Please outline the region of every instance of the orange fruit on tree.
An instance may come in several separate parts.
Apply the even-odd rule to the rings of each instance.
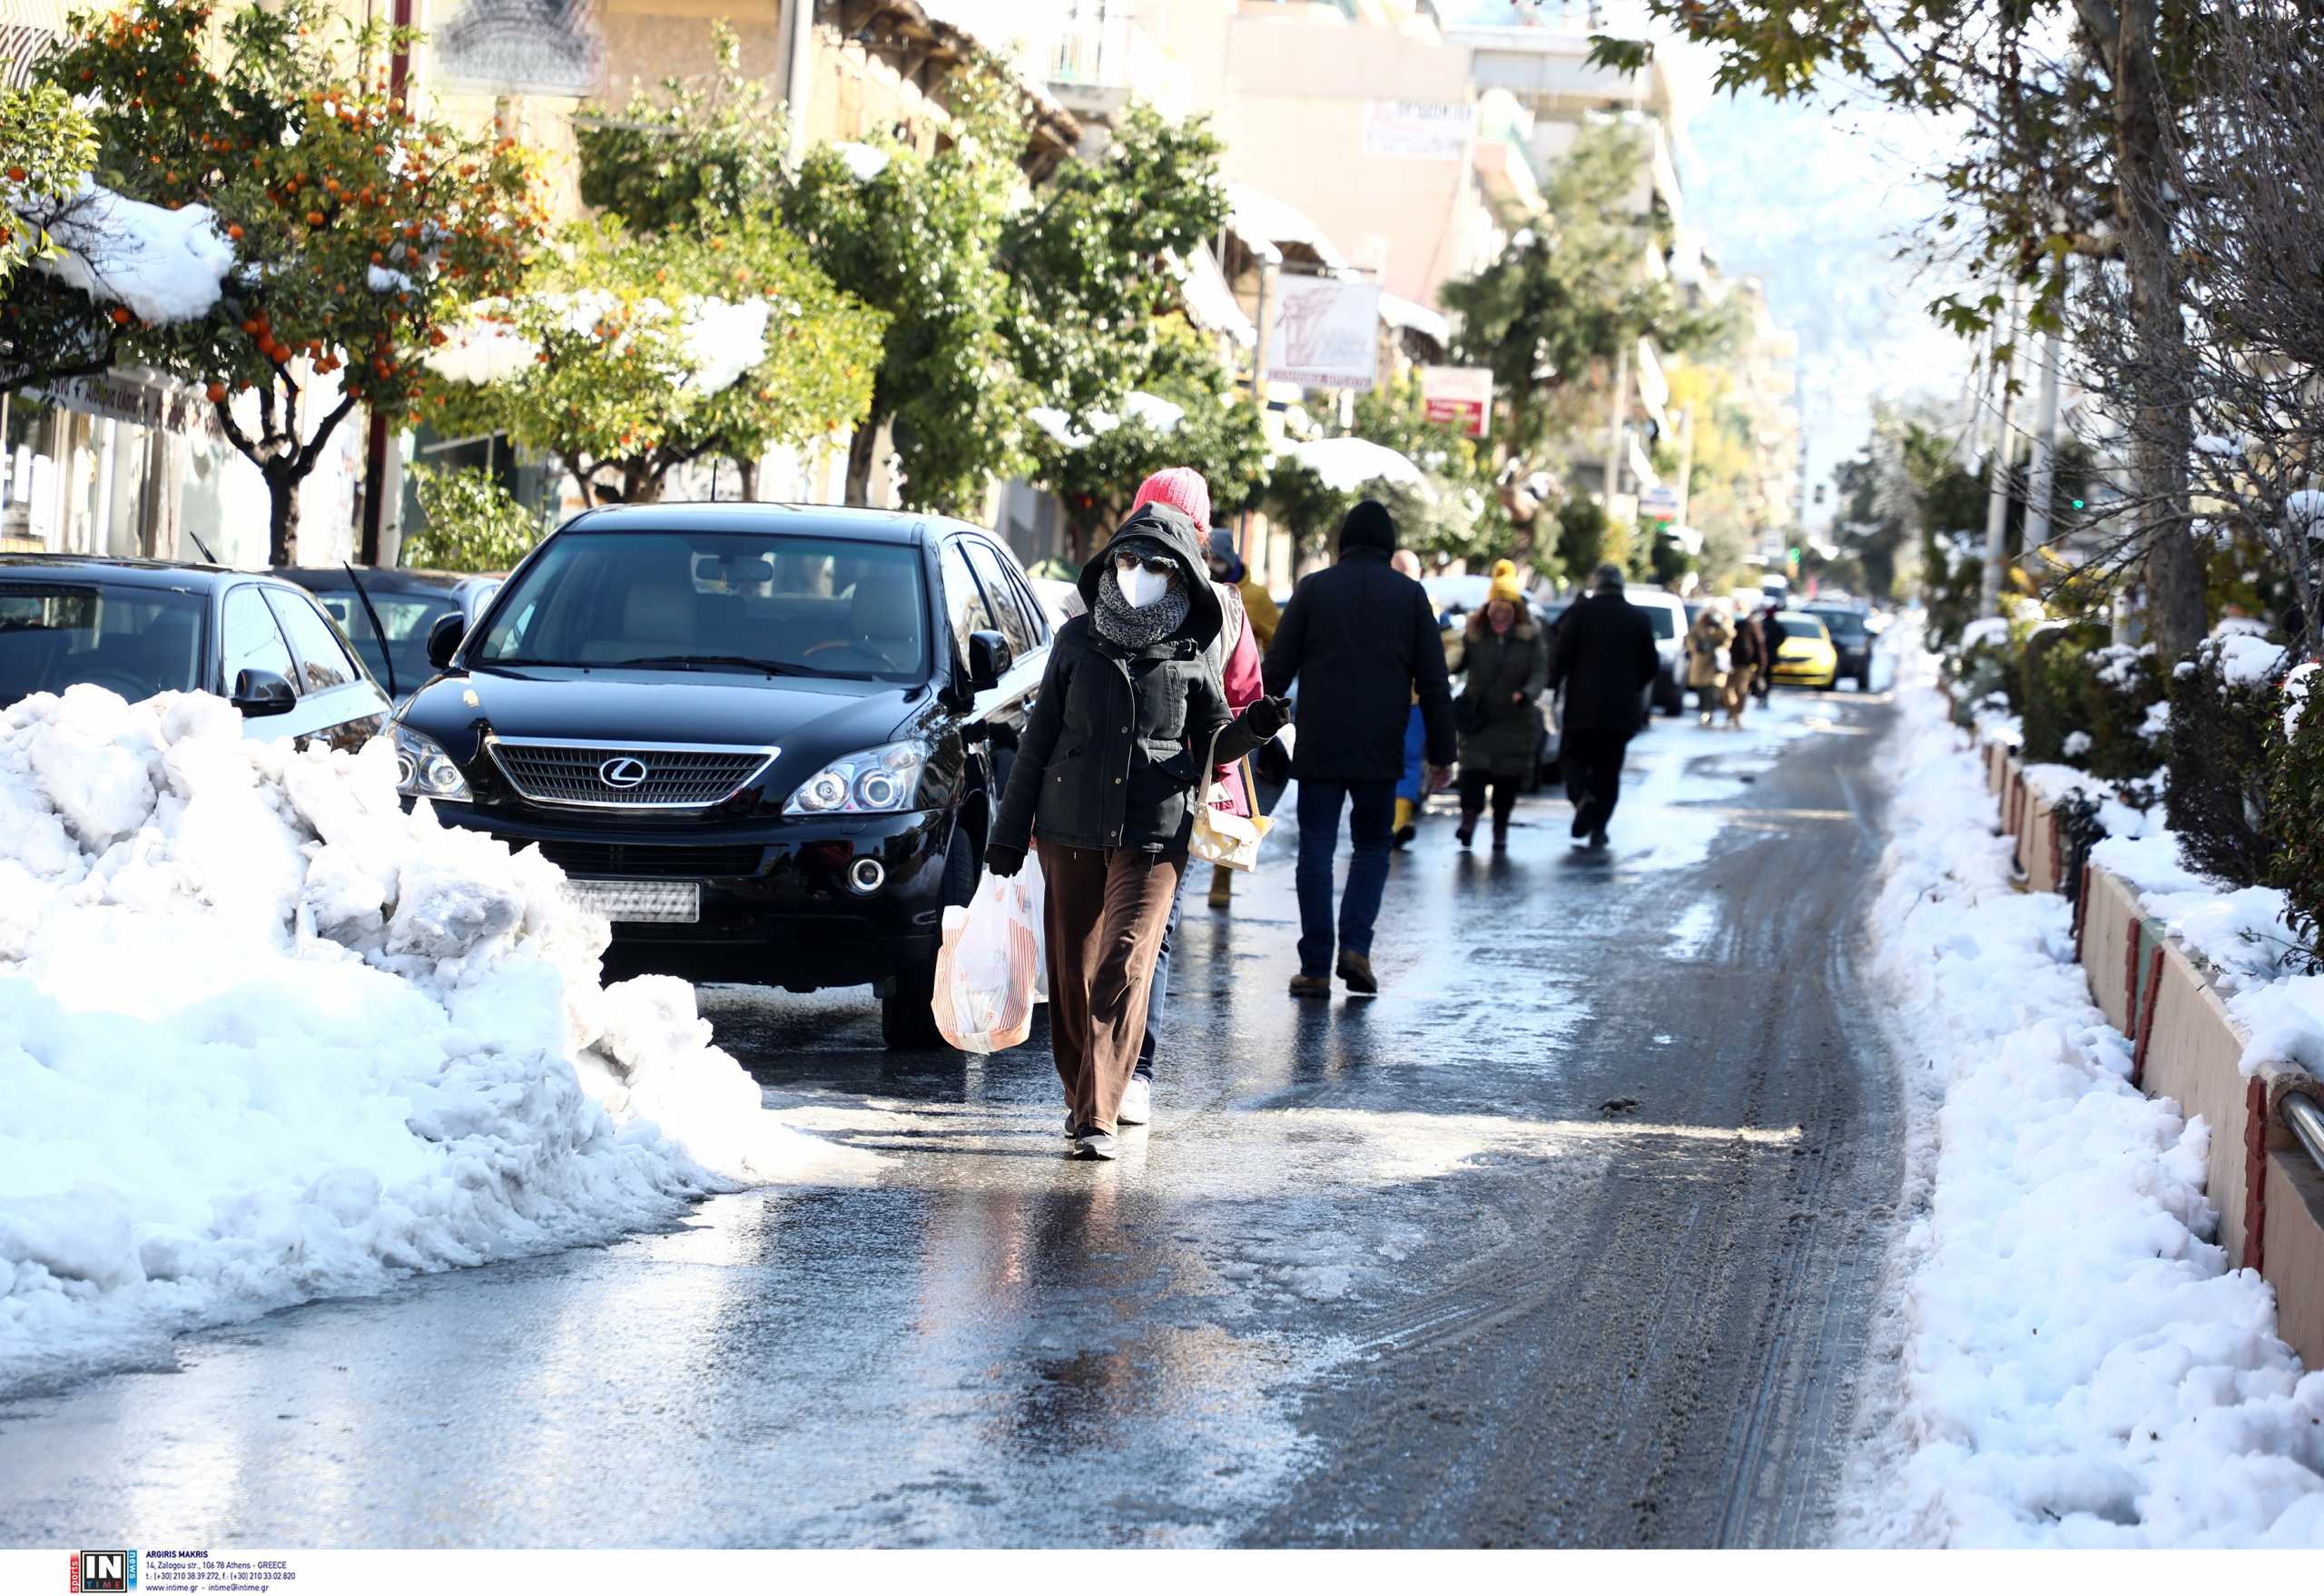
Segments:
[[[222,403],[227,397],[227,389],[222,382],[213,380],[207,385],[205,391],[212,403]]]

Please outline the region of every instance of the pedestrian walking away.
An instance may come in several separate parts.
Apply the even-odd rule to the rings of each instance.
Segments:
[[[1779,606],[1770,601],[1760,612],[1758,624],[1762,661],[1756,685],[1757,695],[1763,707],[1768,702],[1772,689],[1774,664],[1785,635],[1778,617]]]
[[[1729,666],[1733,634],[1719,602],[1706,603],[1689,628],[1687,635],[1688,685],[1697,695],[1699,725],[1709,726],[1724,702],[1725,684]]]
[[[1388,872],[1396,787],[1403,768],[1404,727],[1415,697],[1425,724],[1431,790],[1442,789],[1457,752],[1448,675],[1435,613],[1421,585],[1393,568],[1395,525],[1384,506],[1367,498],[1348,510],[1340,526],[1338,563],[1302,580],[1286,606],[1263,666],[1266,692],[1279,696],[1299,685],[1292,770],[1298,785],[1299,848],[1295,875],[1302,930],[1291,993],[1297,997],[1328,997],[1334,970],[1354,993],[1368,995],[1379,990],[1371,963],[1374,925]],[[1334,928],[1332,870],[1344,810],[1354,852]]]
[[[1004,877],[1017,873],[1037,836],[1044,881],[1052,1049],[1066,1097],[1066,1129],[1077,1157],[1112,1158],[1120,1111],[1143,1038],[1155,958],[1187,860],[1206,750],[1223,760],[1241,757],[1286,723],[1287,705],[1265,697],[1232,716],[1206,648],[1220,632],[1223,606],[1206,575],[1200,528],[1180,510],[1157,502],[1136,510],[1081,574],[1078,586],[1088,610],[1056,631],[1038,701],[1025,727],[986,851],[986,868]]]
[[[1726,683],[1725,704],[1730,727],[1741,728],[1745,707],[1770,665],[1759,621],[1747,611],[1738,617],[1730,648],[1731,665]]]
[[[1629,742],[1642,726],[1646,692],[1657,676],[1659,663],[1651,621],[1624,597],[1622,569],[1607,564],[1594,573],[1592,593],[1570,609],[1552,653],[1549,686],[1566,691],[1561,753],[1569,793],[1576,806],[1571,834],[1599,849],[1607,845],[1607,830],[1619,798],[1620,780]]]
[[[1219,674],[1228,710],[1237,712],[1262,695],[1259,648],[1252,637],[1238,590],[1217,576],[1220,539],[1232,553],[1232,539],[1221,531],[1212,531],[1207,543],[1208,566],[1222,608],[1222,630],[1205,651]],[[1152,1122],[1155,1064],[1187,888],[1187,873],[1182,872],[1156,956],[1143,1033],[1134,1073],[1117,1115],[1119,1123],[1132,1125]],[[1198,470],[1178,466],[1153,473],[1138,487],[1132,511],[1159,502],[1184,511],[1198,528],[1209,526],[1211,503],[1206,480]],[[1256,813],[1246,765],[1238,762],[1223,772],[1229,806],[1246,817]],[[1226,908],[1233,872],[1222,864],[1213,864],[1209,902],[1214,909]]]
[[[1525,602],[1513,563],[1503,558],[1493,566],[1487,602],[1470,616],[1464,634],[1465,682],[1454,708],[1459,737],[1459,788],[1462,814],[1455,838],[1463,848],[1470,846],[1491,790],[1493,849],[1503,851],[1517,795],[1538,782],[1543,724],[1538,702],[1549,677],[1547,637]]]
[[[1393,845],[1401,850],[1416,837],[1417,821],[1423,810],[1426,797],[1426,734],[1416,695],[1407,714],[1403,765],[1398,783],[1392,831]],[[1420,560],[1411,550],[1398,548],[1391,558],[1392,569],[1417,581],[1422,574]]]

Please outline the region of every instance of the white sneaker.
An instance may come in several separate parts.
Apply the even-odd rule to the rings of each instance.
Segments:
[[[1149,1078],[1133,1076],[1117,1114],[1118,1123],[1125,1125],[1143,1125],[1150,1123],[1152,1115],[1152,1086]]]

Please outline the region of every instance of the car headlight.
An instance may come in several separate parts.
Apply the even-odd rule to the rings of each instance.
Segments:
[[[857,753],[834,760],[801,784],[785,803],[783,813],[790,815],[898,813],[914,808],[927,754],[926,745],[917,742],[901,742]]]
[[[460,769],[438,744],[399,723],[390,726],[397,767],[397,785],[399,795],[459,802],[471,802],[471,793]]]

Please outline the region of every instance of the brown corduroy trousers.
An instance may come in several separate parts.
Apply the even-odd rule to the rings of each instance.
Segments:
[[[1043,875],[1052,1052],[1075,1125],[1112,1133],[1143,1040],[1152,973],[1187,856],[1126,850],[1080,849],[1036,840]]]

